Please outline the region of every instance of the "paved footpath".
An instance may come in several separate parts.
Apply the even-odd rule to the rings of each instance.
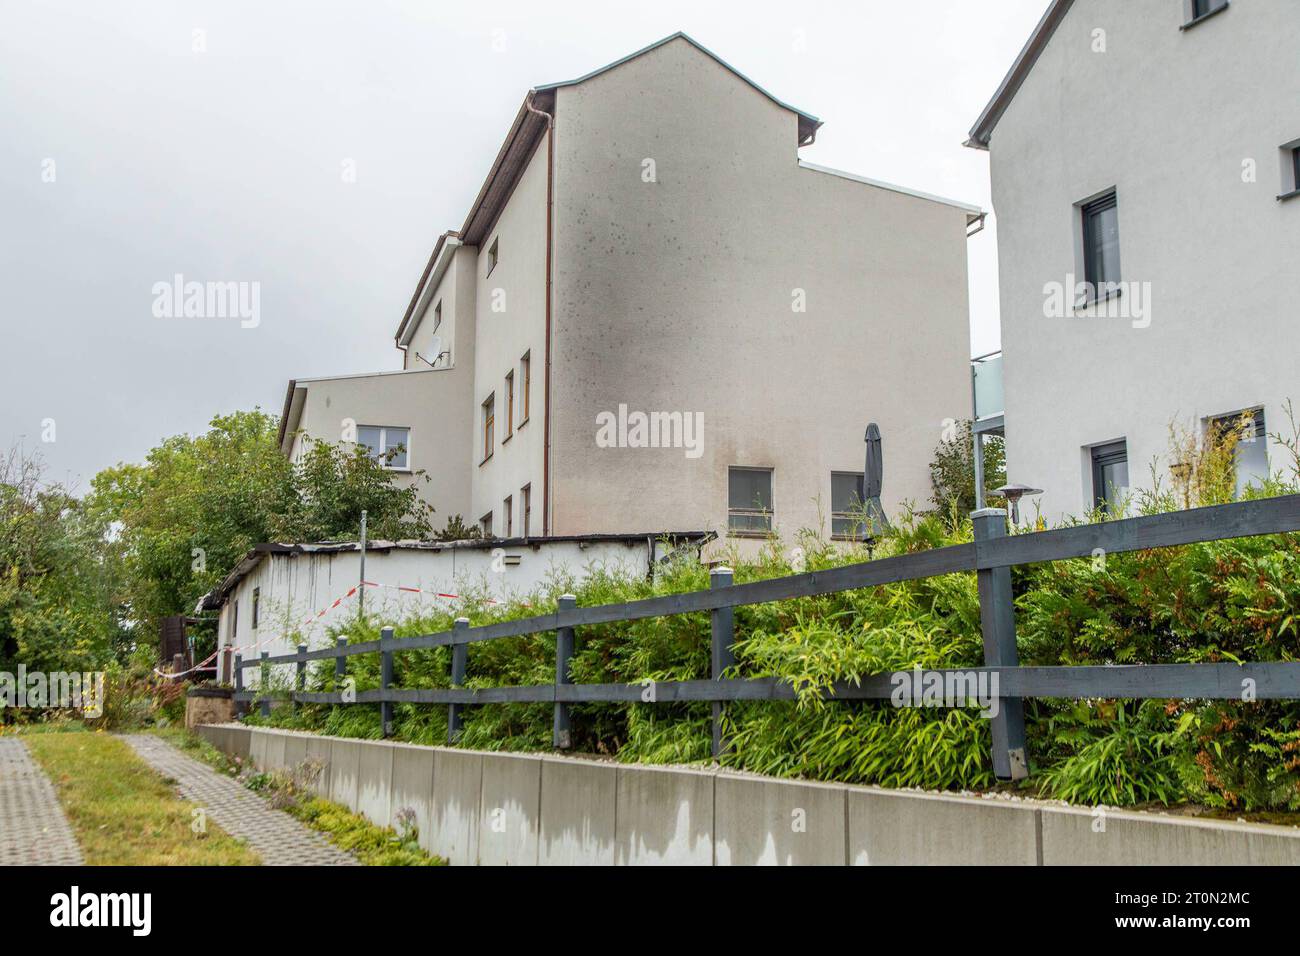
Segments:
[[[83,857],[59,803],[52,783],[32,757],[21,739],[16,737],[0,738],[0,865],[78,865],[83,863]]]
[[[175,781],[181,796],[205,810],[208,816],[233,837],[245,840],[266,865],[357,865],[357,859],[333,845],[320,833],[309,828],[283,811],[272,809],[267,801],[232,778],[185,754],[169,743],[151,734],[121,735],[141,758],[165,777]]]

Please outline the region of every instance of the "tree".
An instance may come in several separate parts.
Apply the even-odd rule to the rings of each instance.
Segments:
[[[102,669],[124,642],[124,627],[113,602],[115,565],[105,551],[106,530],[63,486],[45,481],[40,457],[15,446],[0,461],[0,670],[13,673],[19,661],[32,671],[86,671]]]
[[[174,436],[149,452],[143,465],[121,464],[95,476],[87,506],[103,526],[118,528],[114,549],[123,564],[125,580],[122,601],[139,632],[152,641],[164,616],[192,613],[199,599],[219,583],[255,544],[270,541],[319,541],[358,537],[361,511],[368,511],[368,532],[373,539],[424,538],[431,536],[431,509],[419,496],[417,483],[428,478],[419,470],[410,484],[397,484],[397,475],[359,445],[310,441],[296,465],[283,454],[278,441],[278,420],[256,409],[215,417],[204,434]]]
[[[953,437],[939,442],[930,465],[932,489],[932,501],[937,510],[946,512],[955,508],[964,515],[976,510],[975,478],[972,421],[958,421]],[[984,482],[986,490],[1004,485],[1006,481],[1004,442],[1002,436],[986,436],[984,442]]]

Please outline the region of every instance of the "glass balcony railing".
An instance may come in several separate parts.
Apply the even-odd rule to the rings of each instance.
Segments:
[[[995,352],[972,359],[974,413],[976,422],[991,419],[1003,415],[1005,407],[1003,385],[1003,357],[1001,352]]]

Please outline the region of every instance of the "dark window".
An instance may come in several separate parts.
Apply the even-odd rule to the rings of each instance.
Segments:
[[[231,642],[233,645],[237,640],[238,608],[238,603],[237,598],[231,601],[230,634]]]
[[[491,538],[493,533],[493,512],[489,512],[481,517],[479,521],[481,531],[483,536],[487,538]]]
[[[772,527],[772,471],[768,469],[733,467],[729,469],[729,513],[728,527],[732,532],[759,534],[770,532]]]
[[[1117,195],[1114,191],[1083,206],[1082,211],[1084,236],[1085,280],[1093,289],[1097,298],[1105,298],[1111,284],[1120,282],[1120,255],[1118,229]]]
[[[1228,0],[1192,0],[1192,19],[1195,20],[1205,16],[1227,5]]]
[[[831,478],[832,522],[832,537],[836,538],[862,540],[866,537],[867,525],[865,511],[861,498],[863,477],[863,473],[851,473],[833,472]]]
[[[1235,443],[1233,447],[1237,497],[1241,498],[1249,487],[1259,484],[1270,475],[1267,448],[1267,437],[1263,408],[1213,419],[1210,424],[1216,441],[1223,441],[1230,432],[1236,431]]]
[[[1293,185],[1294,190],[1300,191],[1300,147],[1295,147],[1291,152],[1292,157]]]
[[[255,631],[258,627],[259,619],[260,591],[260,587],[255,587],[253,591],[252,604],[252,627]]]
[[[499,260],[499,238],[494,238],[488,250],[488,266],[486,274],[488,277],[495,268]]]
[[[513,505],[512,496],[506,496],[503,502],[504,528],[504,535],[507,539],[513,536]]]
[[[1113,443],[1094,447],[1092,451],[1093,493],[1094,505],[1104,513],[1114,515],[1122,504],[1129,485],[1127,450],[1125,440]]]
[[[522,529],[523,536],[527,538],[530,534],[531,510],[531,483],[522,487],[521,491]]]

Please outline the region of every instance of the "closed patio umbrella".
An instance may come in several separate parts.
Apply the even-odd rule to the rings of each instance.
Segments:
[[[865,508],[868,525],[868,534],[874,538],[879,531],[889,528],[880,500],[883,482],[883,464],[882,441],[880,430],[875,422],[868,424],[865,435],[866,449],[862,498]]]

